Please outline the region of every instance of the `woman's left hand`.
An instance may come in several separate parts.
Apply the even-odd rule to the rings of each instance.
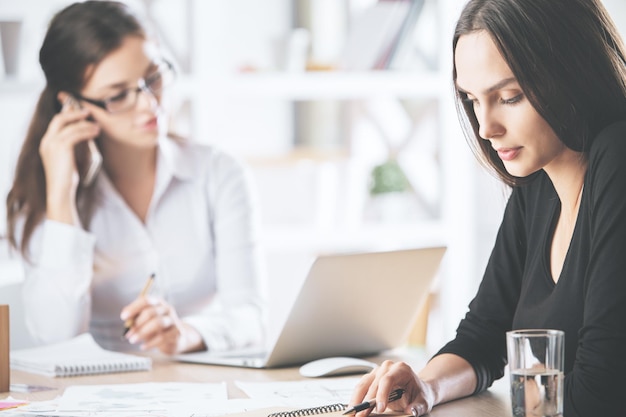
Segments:
[[[131,344],[140,344],[141,350],[149,350],[155,348],[166,354],[171,355],[181,353],[206,349],[201,336],[195,328],[181,321],[173,307],[163,299],[156,297],[140,297],[125,307],[120,314],[123,321],[133,317],[133,324],[125,336]]]

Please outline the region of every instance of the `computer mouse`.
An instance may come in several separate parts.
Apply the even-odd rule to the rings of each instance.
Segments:
[[[363,373],[366,373],[373,369],[378,364],[366,360],[352,357],[329,357],[311,361],[303,365],[299,369],[300,374],[305,377],[323,377],[343,375]]]

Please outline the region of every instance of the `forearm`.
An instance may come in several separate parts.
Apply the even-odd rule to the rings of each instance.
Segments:
[[[477,382],[476,374],[471,364],[458,355],[450,354],[441,354],[433,358],[418,374],[419,378],[432,387],[434,394],[434,405],[471,395],[475,390]]]
[[[46,199],[46,219],[70,225],[79,226],[80,224],[79,218],[75,202],[74,201],[75,198],[74,193],[69,193],[64,196],[57,193],[48,192]]]
[[[49,342],[66,339],[86,330],[91,303],[90,288],[93,269],[93,255],[95,239],[85,231],[57,222],[46,220],[35,231],[29,250],[31,256],[30,261],[25,261],[24,299],[27,322],[30,331],[42,342]]]

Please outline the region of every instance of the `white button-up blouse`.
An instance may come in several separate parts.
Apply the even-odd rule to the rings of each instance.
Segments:
[[[210,350],[224,350],[261,343],[263,334],[263,288],[254,199],[247,172],[234,158],[209,146],[163,139],[159,143],[156,183],[145,224],[141,221],[127,205],[102,171],[96,182],[98,201],[88,230],[45,219],[34,233],[30,245],[30,262],[25,262],[24,299],[27,325],[34,338],[42,343],[62,341],[88,330],[104,348],[116,350],[135,349],[122,337],[124,324],[120,317],[121,309],[136,298],[150,274],[157,274],[150,294],[161,296],[174,306],[180,318],[198,330]]]

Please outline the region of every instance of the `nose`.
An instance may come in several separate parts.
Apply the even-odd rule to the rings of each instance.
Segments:
[[[139,109],[147,108],[151,110],[158,108],[159,104],[158,100],[154,93],[145,86],[140,86],[137,92],[137,99],[136,108]]]
[[[487,106],[483,106],[476,112],[476,116],[479,124],[479,133],[480,137],[484,139],[488,139],[500,136],[504,132],[504,128],[502,124],[499,120],[495,111]]]

